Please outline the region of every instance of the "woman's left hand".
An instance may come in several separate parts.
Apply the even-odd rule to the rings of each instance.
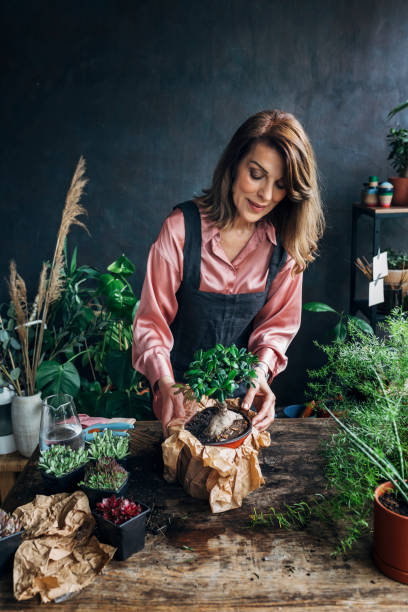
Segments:
[[[268,428],[274,420],[275,416],[275,401],[276,399],[268,384],[264,371],[260,368],[256,368],[257,379],[252,380],[256,387],[250,387],[243,400],[241,406],[243,410],[248,411],[253,404],[257,410],[257,413],[252,420],[252,424],[256,427],[258,431],[262,431]]]

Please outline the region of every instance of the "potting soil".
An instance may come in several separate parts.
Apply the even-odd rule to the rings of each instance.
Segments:
[[[388,509],[400,515],[404,516],[408,516],[408,505],[406,501],[402,499],[399,493],[395,497],[394,493],[388,491],[379,497],[379,501]]]
[[[204,445],[211,443],[230,440],[237,437],[244,433],[248,427],[248,422],[244,419],[238,418],[233,422],[231,426],[224,430],[215,438],[209,438],[204,432],[212,419],[218,412],[218,408],[214,406],[208,407],[204,410],[195,414],[190,421],[185,424],[185,429],[193,435]]]

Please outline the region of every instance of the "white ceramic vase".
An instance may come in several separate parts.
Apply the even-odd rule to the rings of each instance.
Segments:
[[[24,457],[30,457],[39,442],[39,436],[41,416],[41,410],[42,404],[40,391],[36,394],[31,396],[19,396],[17,395],[13,397],[11,410],[13,433],[17,449]]]

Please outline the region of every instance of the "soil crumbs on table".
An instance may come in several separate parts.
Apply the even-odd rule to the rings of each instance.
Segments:
[[[395,496],[393,492],[386,492],[379,497],[379,501],[388,509],[400,515],[404,516],[408,516],[408,506],[407,502],[403,499],[401,499],[400,495]]]
[[[204,434],[205,429],[207,428],[211,420],[218,412],[218,407],[213,406],[196,413],[189,422],[185,424],[185,429],[195,436],[203,445],[216,442],[227,440],[238,437],[248,429],[248,422],[244,419],[238,419],[233,422],[231,426],[222,432],[216,439],[210,438]]]

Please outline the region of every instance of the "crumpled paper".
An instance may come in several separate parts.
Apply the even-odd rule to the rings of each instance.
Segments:
[[[190,419],[193,413],[202,408],[189,405],[188,416],[183,419],[178,419],[171,422],[169,426],[170,435],[162,444],[164,467],[164,477],[166,481],[171,482],[179,481],[187,493],[195,498],[209,500],[210,508],[213,513],[219,513],[241,506],[244,498],[264,483],[258,459],[259,449],[270,445],[270,435],[267,431],[259,432],[255,427],[239,448],[218,447],[202,445],[191,433],[184,429],[184,422]],[[237,405],[235,400],[229,400],[233,405]]]
[[[43,603],[58,599],[80,590],[92,582],[114,555],[116,548],[101,543],[92,534],[95,522],[91,513],[87,496],[81,491],[77,491],[72,494],[62,493],[49,496],[37,495],[32,502],[17,508],[14,513],[22,520],[24,531],[24,540],[15,554],[13,575],[14,595],[17,600],[25,600],[39,594]]]

